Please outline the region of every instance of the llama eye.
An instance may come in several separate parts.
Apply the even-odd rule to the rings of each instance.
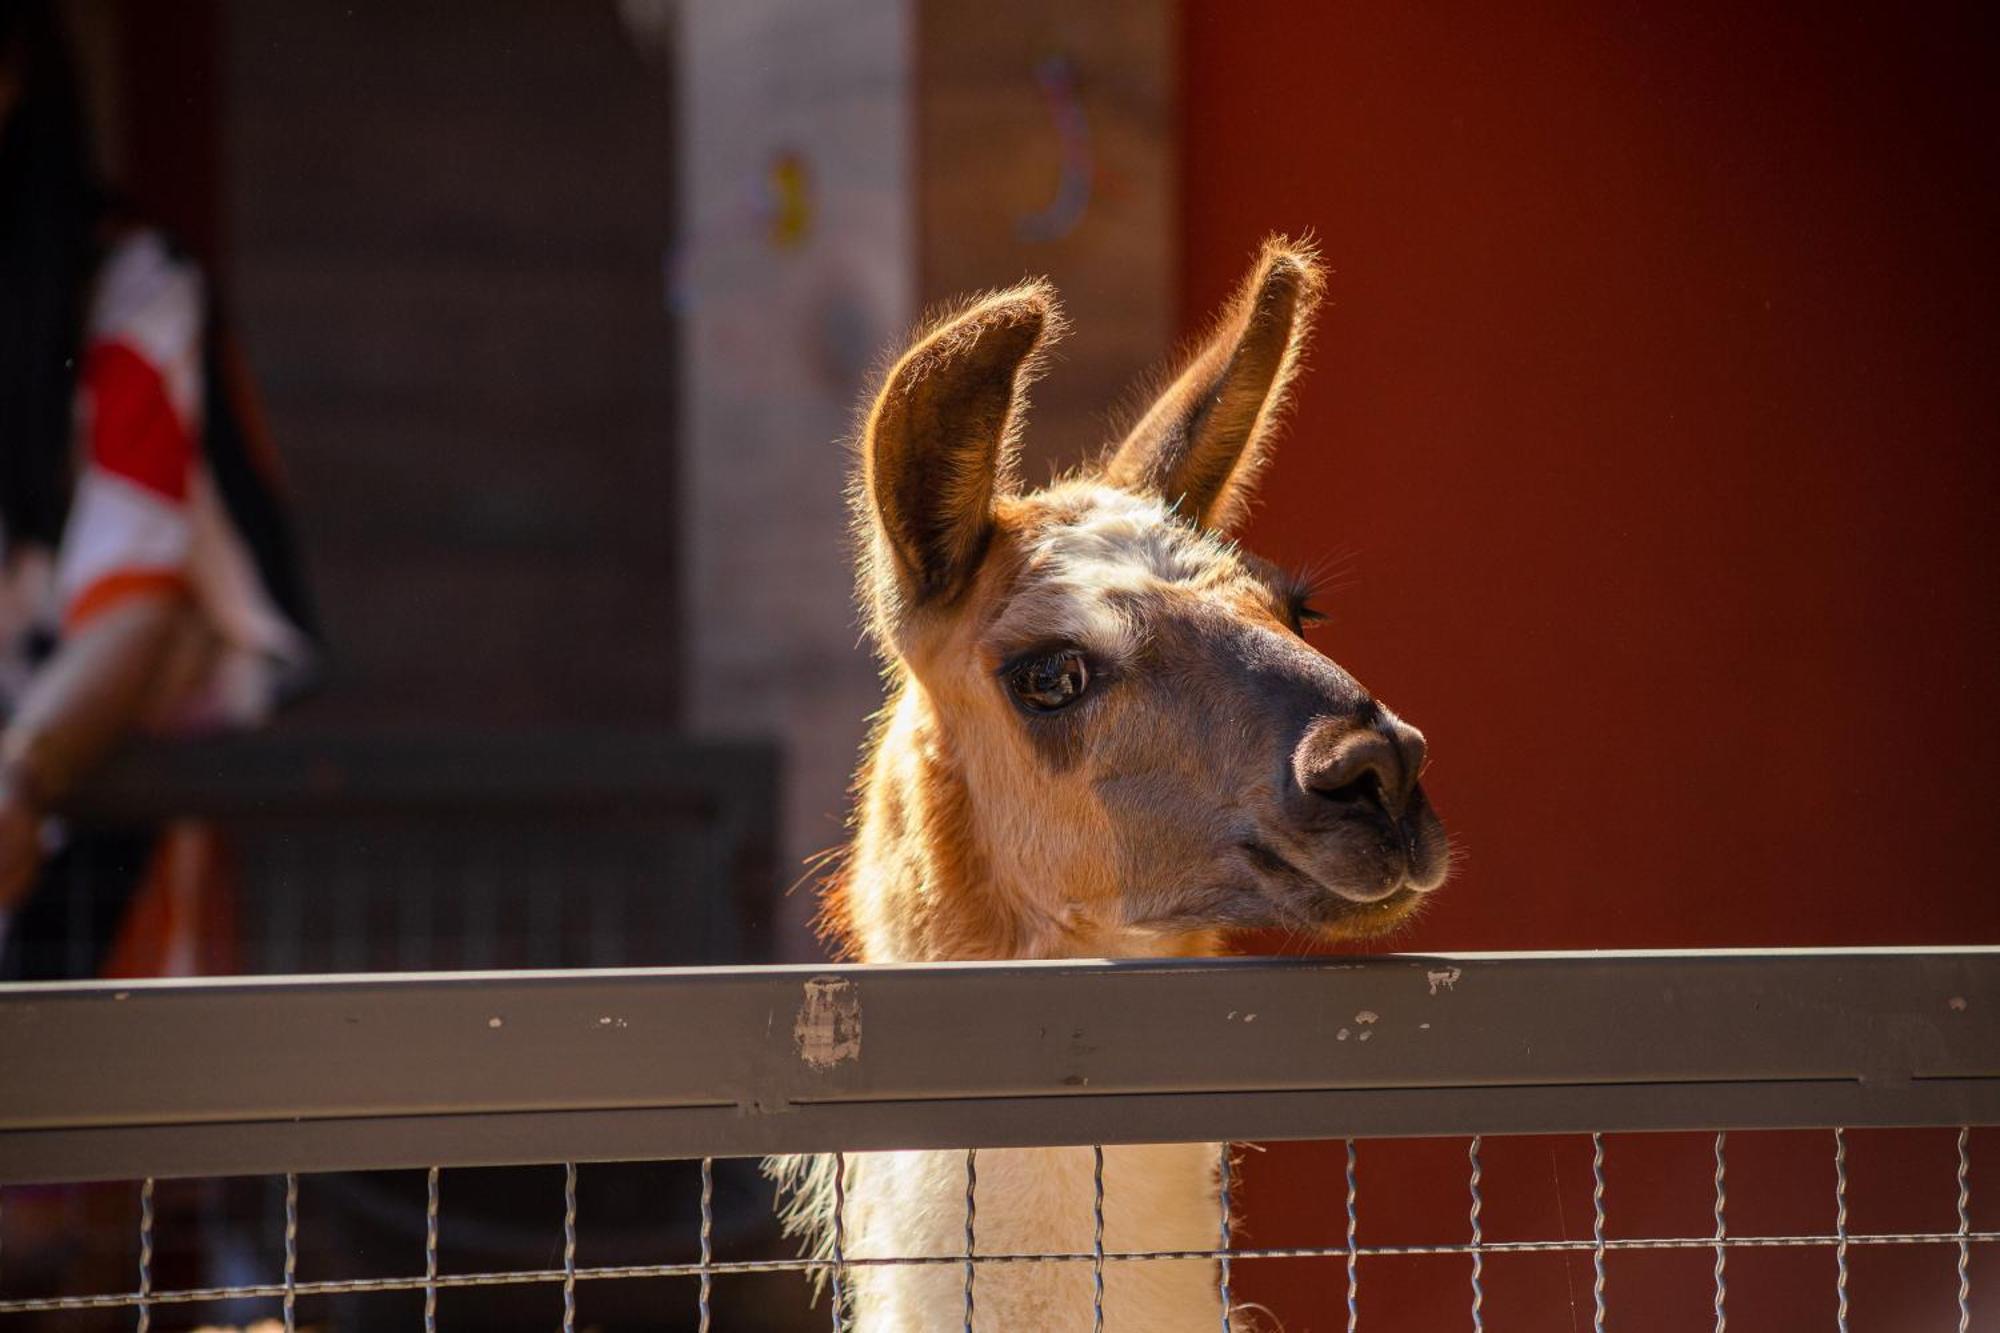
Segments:
[[[1082,695],[1089,682],[1089,672],[1082,654],[1071,650],[1027,661],[1011,669],[1006,676],[1007,684],[1015,696],[1025,707],[1038,712],[1054,712],[1066,707]]]
[[[1329,618],[1325,613],[1313,607],[1301,597],[1293,601],[1289,608],[1291,629],[1302,637],[1306,629],[1325,623]]]

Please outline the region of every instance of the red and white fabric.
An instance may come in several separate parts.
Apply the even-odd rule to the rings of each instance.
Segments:
[[[189,596],[201,610],[223,645],[211,673],[177,711],[174,730],[240,725],[259,720],[271,710],[280,677],[303,667],[312,649],[306,637],[274,606],[212,480],[202,454],[204,283],[197,268],[173,255],[156,232],[138,232],[117,246],[100,271],[79,378],[77,484],[55,569],[55,617],[64,633],[74,632],[95,615],[133,595],[167,593]]]

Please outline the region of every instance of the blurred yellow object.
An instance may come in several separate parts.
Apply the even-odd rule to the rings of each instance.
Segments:
[[[786,149],[774,156],[767,175],[770,212],[769,233],[772,244],[781,249],[798,248],[812,229],[812,178],[810,169],[801,155]]]

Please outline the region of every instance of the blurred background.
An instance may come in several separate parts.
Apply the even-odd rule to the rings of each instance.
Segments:
[[[1134,384],[1205,323],[1268,232],[1316,235],[1331,273],[1313,356],[1247,542],[1280,562],[1333,562],[1319,643],[1430,737],[1432,794],[1464,855],[1453,885],[1389,949],[1415,950],[2000,943],[1996,549],[1996,48],[1983,7],[1540,3],[1510,6],[894,0],[417,4],[184,0],[77,0],[58,6],[105,178],[203,269],[255,384],[317,612],[318,684],[259,729],[120,757],[78,791],[71,817],[111,829],[202,821],[229,870],[203,971],[811,960],[809,856],[842,843],[848,777],[879,687],[850,599],[842,445],[872,367],[933,302],[1041,273],[1058,283],[1077,330],[1037,393],[1026,474],[1034,480],[1101,443]],[[1245,1163],[1248,1243],[1324,1243],[1341,1225],[1313,1149],[1273,1148]],[[1458,1150],[1415,1145],[1372,1158],[1365,1178],[1389,1243],[1463,1213]],[[1525,1139],[1488,1147],[1537,1227],[1588,1235],[1588,1148]],[[1336,1282],[1308,1261],[1243,1265],[1237,1288],[1297,1330],[1338,1327]],[[1947,1256],[1877,1253],[1855,1328],[1931,1328],[1929,1265]],[[1629,1146],[1633,1206],[1705,1208],[1703,1149],[1656,1138]],[[1488,1269],[1491,1317],[1581,1293],[1588,1323],[1589,1258],[1524,1258]],[[1418,1329],[1462,1317],[1459,1273],[1384,1259],[1368,1291]],[[1624,1278],[1658,1293],[1620,1326],[1685,1330],[1708,1318],[1703,1254]],[[408,1243],[404,1184],[359,1179],[329,1253]],[[1797,1328],[1789,1256],[1751,1252],[1730,1265],[1746,1328]],[[1938,1150],[1910,1135],[1880,1140],[1871,1166],[1886,1192]],[[1745,1145],[1775,1173],[1817,1170],[1785,1135]],[[266,1208],[256,1191],[200,1208]]]

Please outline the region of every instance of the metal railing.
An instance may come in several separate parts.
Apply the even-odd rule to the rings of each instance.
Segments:
[[[1589,1254],[1595,1270],[1594,1323],[1605,1327],[1605,1261],[1635,1250],[1711,1252],[1715,1328],[1726,1326],[1729,1256],[1745,1250],[1825,1248],[1844,1324],[1850,1252],[1889,1245],[1955,1249],[1960,1328],[1970,1327],[1969,1253],[2000,1238],[1971,1224],[1970,1127],[2000,1124],[2000,949],[1529,955],[473,974],[0,987],[0,1183],[138,1179],[149,1202],[157,1179],[262,1174],[286,1182],[282,1279],[167,1291],[142,1274],[137,1290],[0,1300],[0,1315],[99,1307],[150,1310],[230,1298],[266,1300],[289,1315],[299,1297],[362,1292],[422,1292],[433,1317],[438,1291],[541,1285],[564,1292],[562,1327],[574,1326],[577,1283],[669,1278],[695,1281],[704,1329],[714,1281],[754,1273],[829,1272],[835,1290],[872,1265],[962,1268],[971,1328],[979,1272],[1010,1263],[1089,1265],[1103,1319],[1105,1271],[1131,1263],[1197,1261],[1216,1265],[1226,1327],[1235,1264],[1312,1257],[1342,1266],[1351,1328],[1365,1264],[1411,1256],[1453,1256],[1468,1263],[1467,1319],[1483,1328],[1483,1265],[1497,1255]],[[837,1153],[836,1180],[858,1152],[948,1148],[965,1152],[966,1242],[964,1254],[716,1257],[708,1197],[713,1159],[783,1153]],[[1345,1234],[1305,1247],[1232,1245],[1226,1181],[1214,1246],[1167,1252],[1104,1248],[1103,1145],[1330,1139],[1345,1146]],[[424,1269],[381,1277],[306,1281],[296,1267],[299,1176],[363,1168],[419,1168],[428,1181]],[[578,1164],[692,1158],[702,1165],[700,1253],[671,1263],[607,1264],[578,1261]],[[444,1272],[438,1264],[439,1170],[507,1163],[558,1163],[548,1202],[564,1219],[560,1262],[506,1271]],[[1066,1144],[1095,1155],[1094,1245],[991,1254],[977,1244],[979,1151]],[[1588,1134],[1593,1179],[1591,1236],[1491,1239],[1482,1230],[1482,1161],[1491,1135]],[[1464,1234],[1422,1245],[1360,1239],[1356,1141],[1419,1136],[1466,1137]],[[1612,1236],[1606,1232],[1605,1135],[1670,1130],[1713,1133],[1713,1227],[1698,1234]],[[1861,1126],[1941,1126],[1957,1130],[1955,1164],[1937,1177],[1956,1199],[1954,1228],[1849,1229],[1846,1131]],[[1729,1130],[1826,1129],[1833,1228],[1752,1234],[1729,1226]]]
[[[772,957],[779,872],[774,848],[779,759],[766,744],[700,742],[672,733],[629,729],[615,731],[544,730],[515,733],[252,734],[135,748],[108,765],[64,812],[79,827],[119,830],[197,819],[223,832],[238,884],[234,922],[240,972],[280,974],[507,967],[660,966]],[[98,884],[87,856],[69,867],[72,914],[86,921]]]

